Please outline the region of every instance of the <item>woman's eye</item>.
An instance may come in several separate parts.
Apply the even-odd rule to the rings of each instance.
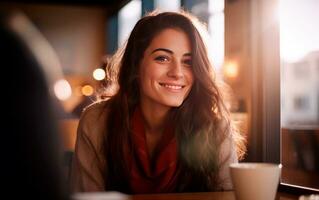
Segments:
[[[156,61],[165,62],[169,61],[169,59],[165,56],[159,56],[155,58]]]
[[[190,59],[186,59],[188,60],[184,60],[183,62],[185,65],[190,67],[191,65],[192,67],[192,60]]]

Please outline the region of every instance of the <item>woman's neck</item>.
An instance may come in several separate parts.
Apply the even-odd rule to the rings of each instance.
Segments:
[[[147,104],[145,104],[141,103],[140,107],[145,120],[145,131],[151,134],[162,133],[162,132],[165,127],[167,121],[168,115],[170,108],[166,106],[150,106]]]

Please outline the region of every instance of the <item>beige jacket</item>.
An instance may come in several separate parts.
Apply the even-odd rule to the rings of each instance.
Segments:
[[[107,106],[106,100],[98,103],[95,103],[87,108],[85,110],[82,114],[77,131],[77,137],[71,172],[71,192],[83,192],[104,191],[104,176],[103,176],[106,163],[105,159],[103,155],[102,143],[106,128]],[[220,159],[222,161],[219,177],[222,182],[220,190],[228,190],[232,189],[232,184],[230,179],[229,164],[231,163],[238,162],[237,156],[233,141],[228,137],[222,144]]]

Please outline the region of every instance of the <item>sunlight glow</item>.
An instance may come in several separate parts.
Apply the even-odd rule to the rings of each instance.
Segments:
[[[224,0],[210,0],[208,6],[209,6],[209,10],[214,13],[219,12],[223,12],[224,10],[225,4]]]
[[[284,61],[289,62],[295,62],[301,59],[307,54],[312,51],[319,49],[319,38],[317,34],[319,31],[319,26],[312,23],[304,23],[315,19],[319,19],[319,13],[317,10],[319,6],[319,1],[315,0],[306,0],[302,1],[298,0],[280,0],[279,8],[280,12],[280,51],[281,57]]]
[[[209,30],[211,37],[211,39],[209,47],[208,47],[211,51],[213,58],[212,58],[214,66],[217,70],[221,70],[224,60],[224,51],[225,47],[224,42],[225,42],[224,35],[224,29],[225,29],[224,25],[225,21],[224,16],[224,0],[209,0],[208,4],[211,15],[209,19]]]

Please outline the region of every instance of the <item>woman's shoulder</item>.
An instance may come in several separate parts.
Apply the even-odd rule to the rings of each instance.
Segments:
[[[101,101],[97,101],[87,106],[83,111],[81,115],[81,119],[85,118],[89,118],[92,119],[92,118],[97,120],[101,118],[101,117],[105,117],[105,116],[108,112],[109,108],[109,104],[110,104],[108,100],[99,100]]]
[[[100,177],[95,177],[100,175],[95,174],[98,173],[104,169],[105,163],[103,151],[103,145],[104,137],[106,133],[106,123],[109,107],[108,101],[98,101],[100,102],[95,102],[85,108],[82,113],[80,119],[77,131],[77,138],[75,150],[75,154],[77,161],[82,162],[77,166],[78,170],[83,170],[81,169],[83,166],[88,174],[82,177],[84,178],[90,175],[91,177],[88,178],[96,181],[97,178],[99,182],[103,182]]]
[[[110,103],[106,100],[101,101],[95,102],[86,107],[83,111],[80,118],[79,126],[78,130],[83,133],[90,137],[94,136],[101,135],[105,132],[106,128],[106,123],[107,117],[109,110],[109,105]]]

